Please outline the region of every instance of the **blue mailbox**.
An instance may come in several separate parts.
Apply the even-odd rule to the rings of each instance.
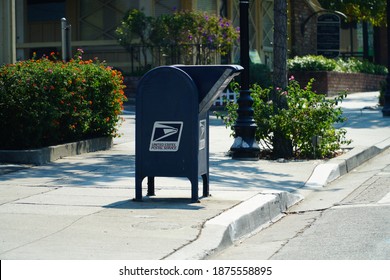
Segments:
[[[152,69],[142,77],[137,88],[136,105],[136,154],[135,201],[142,201],[142,182],[146,176],[148,179],[147,196],[155,195],[155,177],[187,177],[191,183],[191,201],[198,201],[198,179],[201,175],[203,182],[203,196],[209,196],[209,122],[208,111],[215,100],[233,78],[241,72],[243,68],[238,65],[212,65],[202,66],[192,65],[188,66],[181,65],[163,66]]]

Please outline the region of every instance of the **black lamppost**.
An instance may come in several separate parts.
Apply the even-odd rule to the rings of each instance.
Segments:
[[[250,94],[251,92],[249,88],[249,23],[248,17],[249,5],[249,1],[240,0],[239,4],[240,16],[240,57],[241,65],[244,69],[241,74],[241,89],[239,98],[237,102],[239,106],[237,111],[238,117],[234,126],[235,132],[235,139],[233,144],[230,149],[233,160],[234,159],[259,160],[260,149],[255,139],[256,125],[253,116],[254,112],[252,107],[253,101]]]
[[[386,88],[384,96],[384,105],[382,110],[383,116],[384,117],[390,117],[390,71],[387,75],[386,82]],[[387,0],[387,9],[386,7],[387,13],[387,62],[389,72],[390,70],[390,0]]]

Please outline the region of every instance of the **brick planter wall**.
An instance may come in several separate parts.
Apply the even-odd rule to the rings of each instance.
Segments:
[[[318,93],[325,94],[328,96],[333,96],[345,90],[349,93],[357,92],[380,91],[380,82],[386,80],[386,75],[378,75],[358,73],[350,73],[330,72],[322,71],[314,72],[306,71],[304,72],[290,72],[289,76],[293,75],[302,87],[306,85],[311,78],[314,78],[315,80],[313,84],[313,90]]]

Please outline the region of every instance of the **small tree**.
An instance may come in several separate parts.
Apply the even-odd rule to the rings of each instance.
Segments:
[[[343,12],[347,17],[347,21],[352,22],[357,22],[361,21],[363,29],[363,59],[369,59],[369,42],[368,27],[367,23],[370,23],[374,26],[386,26],[386,9],[387,5],[386,0],[342,0],[344,1],[336,0],[320,0],[321,5],[325,8],[331,10]]]
[[[130,53],[132,53],[134,45],[141,45],[146,46],[150,44],[150,33],[154,24],[154,20],[152,17],[148,17],[142,12],[136,9],[134,9],[127,12],[118,28],[117,27],[116,32],[118,39],[119,43]],[[143,47],[142,51],[144,62],[144,67],[147,68],[147,56],[146,49]]]
[[[275,0],[274,4],[274,69],[273,78],[274,88],[272,92],[272,100],[275,106],[274,107],[275,112],[277,115],[279,110],[286,110],[289,106],[285,95],[281,95],[276,89],[279,88],[285,90],[287,86],[287,2],[284,0]],[[291,139],[287,138],[285,133],[282,132],[282,127],[277,127],[274,133],[273,139],[274,153],[276,157],[289,158],[293,155],[293,151]]]
[[[126,46],[133,44],[136,40],[140,43],[145,45],[149,43],[149,37],[153,23],[153,17],[148,17],[142,12],[136,9],[134,9],[127,12],[122,21],[120,25],[116,30],[116,34],[121,45]]]
[[[327,9],[336,10],[342,12],[347,16],[349,21],[365,21],[369,22],[375,26],[386,26],[386,6],[387,8],[386,0],[342,0],[344,1],[336,0],[320,0],[321,6]]]

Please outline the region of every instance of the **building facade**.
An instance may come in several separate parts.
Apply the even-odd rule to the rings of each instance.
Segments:
[[[72,49],[82,48],[87,56],[100,58],[119,68],[126,68],[130,60],[129,54],[117,43],[115,31],[126,11],[130,9],[139,9],[149,16],[158,16],[182,9],[189,10],[199,10],[229,18],[237,27],[239,20],[239,0],[231,0],[123,0],[3,0],[2,4],[8,6],[2,12],[2,17],[8,15],[15,15],[2,21],[1,29],[8,32],[3,32],[2,42],[12,49],[2,56],[0,63],[7,63],[17,60],[29,59],[34,52],[39,56],[53,52],[58,52],[61,48],[61,18],[65,17],[71,26]],[[251,48],[258,56],[263,63],[272,64],[272,52],[273,0],[252,0],[250,4],[250,20]]]
[[[132,57],[123,47],[119,45],[115,35],[115,30],[126,12],[131,9],[141,9],[146,15],[155,17],[165,14],[171,13],[175,10],[200,10],[209,13],[229,18],[235,26],[239,26],[239,0],[1,0],[0,13],[1,17],[0,24],[1,35],[0,64],[8,63],[29,58],[35,53],[39,56],[53,52],[61,52],[61,18],[65,17],[71,26],[71,35],[73,52],[78,48],[82,48],[85,52],[85,58],[92,58],[97,57],[113,66],[126,70],[130,68]],[[288,40],[289,56],[311,54],[317,54],[317,19],[322,9],[317,0],[288,0],[289,33]],[[250,0],[249,17],[249,26],[251,57],[254,61],[266,64],[272,68],[273,56],[273,0]],[[359,46],[359,32],[356,26],[352,28],[342,26],[340,46],[340,50],[346,52],[357,51]],[[238,60],[238,49],[232,52],[232,63]]]

